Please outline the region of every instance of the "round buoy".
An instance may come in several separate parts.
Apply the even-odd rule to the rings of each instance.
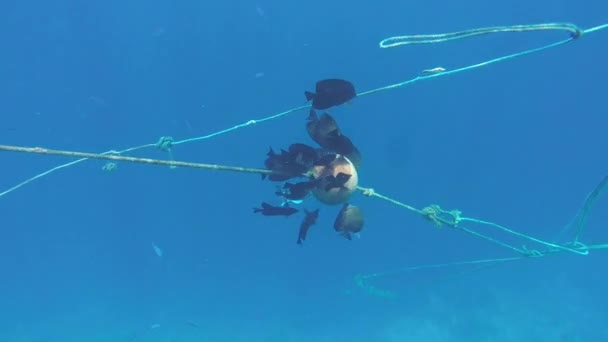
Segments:
[[[358,176],[356,168],[350,160],[344,156],[338,155],[328,166],[314,166],[312,170],[312,176],[316,179],[322,179],[316,187],[312,191],[313,195],[320,201],[325,204],[332,205],[340,204],[346,202],[355,191],[358,184]],[[336,177],[340,172],[351,176],[341,187],[333,187],[327,190],[326,189],[330,181],[326,180],[327,175]]]

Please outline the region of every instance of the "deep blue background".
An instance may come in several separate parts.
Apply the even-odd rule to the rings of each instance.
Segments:
[[[122,164],[113,172],[102,172],[103,161],[88,161],[47,176],[0,198],[0,341],[344,341],[512,341],[517,340],[608,341],[604,267],[608,257],[600,250],[584,258],[567,254],[505,264],[473,272],[474,266],[410,272],[375,279],[371,284],[398,294],[394,299],[375,297],[356,287],[353,276],[419,265],[515,255],[511,251],[445,228],[439,230],[413,214],[379,200],[357,195],[351,201],[365,211],[366,225],[360,239],[348,241],[336,236],[331,228],[338,209],[307,200],[303,208],[321,208],[321,217],[302,248],[295,243],[300,218],[267,218],[250,213],[262,201],[275,201],[274,186],[254,175]],[[99,152],[155,142],[163,134],[180,139],[207,134],[301,105],[317,79],[336,77],[351,79],[360,92],[415,77],[421,70],[441,66],[452,69],[568,38],[563,32],[499,34],[436,45],[379,49],[378,41],[392,35],[448,32],[477,27],[547,22],[572,22],[584,28],[605,23],[608,6],[604,1],[507,1],[423,2],[282,1],[248,2],[155,1],[56,2],[4,0],[0,6],[0,90],[0,143]],[[360,98],[331,112],[365,156],[359,183],[420,208],[433,203],[549,240],[572,218],[590,190],[607,174],[606,63],[608,32],[600,31],[565,46],[479,69]],[[175,147],[174,159],[260,168],[269,145],[279,148],[294,142],[311,143],[304,129],[305,111],[204,141]],[[3,153],[0,191],[70,159]],[[583,240],[588,243],[605,243],[608,199],[600,197]],[[148,148],[133,155],[167,159],[166,153]],[[154,254],[153,243],[164,250],[162,258]],[[490,227],[471,226],[490,233]]]

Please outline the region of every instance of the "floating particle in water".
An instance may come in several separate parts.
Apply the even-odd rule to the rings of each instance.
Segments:
[[[106,106],[107,104],[107,103],[102,97],[95,95],[89,96],[89,101],[98,106]]]
[[[435,67],[437,68],[427,69],[423,70],[423,73],[426,74],[435,74],[443,72],[447,71],[446,70],[446,69],[442,67]]]
[[[259,16],[263,17],[265,16],[265,12],[260,6],[256,6],[256,11]]]
[[[118,168],[118,164],[115,162],[107,162],[102,168],[103,171],[107,171],[109,172],[114,171]]]
[[[200,325],[197,323],[193,321],[189,320],[188,321],[184,322],[188,325],[194,328],[200,328]]]
[[[159,27],[155,29],[152,34],[153,37],[159,37],[165,34],[166,33],[166,29],[163,27]]]
[[[255,74],[255,78],[260,78],[264,76],[265,75],[264,72],[259,72]]]
[[[158,257],[162,257],[163,255],[163,250],[155,244],[153,243],[152,242],[152,246],[155,253]]]

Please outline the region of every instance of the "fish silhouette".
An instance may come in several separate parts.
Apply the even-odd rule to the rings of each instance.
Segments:
[[[334,229],[340,234],[348,240],[352,240],[352,234],[360,232],[363,229],[364,219],[361,211],[358,207],[345,203],[338,215],[334,223]]]
[[[260,213],[265,216],[284,216],[288,217],[298,212],[298,209],[293,208],[288,206],[273,206],[265,202],[261,203],[261,208],[253,208],[254,213]]]
[[[305,215],[306,215],[299,228],[297,244],[302,244],[302,243],[306,238],[309,228],[316,223],[319,213],[319,209],[317,209],[311,212],[308,212],[305,208]]]
[[[312,101],[312,107],[321,110],[340,105],[345,103],[356,97],[354,85],[350,81],[339,79],[327,79],[316,82],[315,93],[307,91],[304,92],[307,101]]]

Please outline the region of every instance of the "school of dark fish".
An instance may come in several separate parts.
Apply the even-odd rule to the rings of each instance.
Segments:
[[[318,178],[314,178],[311,173],[312,167],[328,167],[340,156],[346,157],[357,169],[361,164],[361,154],[351,140],[340,129],[335,119],[327,113],[318,116],[316,111],[327,109],[345,104],[356,97],[354,85],[350,81],[339,79],[327,79],[316,82],[315,92],[305,91],[306,101],[311,101],[311,109],[307,118],[306,129],[309,136],[319,147],[315,147],[302,143],[291,144],[287,149],[280,149],[278,153],[271,147],[266,155],[264,166],[275,173],[266,176],[262,174],[262,180],[267,179],[274,182],[284,182],[274,193],[284,201],[281,205],[273,205],[263,201],[259,207],[253,209],[254,213],[259,213],[265,216],[281,216],[288,217],[300,212],[289,203],[296,203],[304,200],[314,189],[318,188],[327,192],[333,189],[343,189],[352,176],[343,172]],[[345,239],[351,240],[353,235],[359,233],[363,227],[364,219],[360,209],[352,204],[344,203],[334,222],[334,230]],[[301,245],[306,240],[310,228],[315,225],[319,216],[320,208],[310,211],[304,209],[304,217],[300,225],[296,242]],[[300,181],[292,181],[298,178],[305,178]]]

